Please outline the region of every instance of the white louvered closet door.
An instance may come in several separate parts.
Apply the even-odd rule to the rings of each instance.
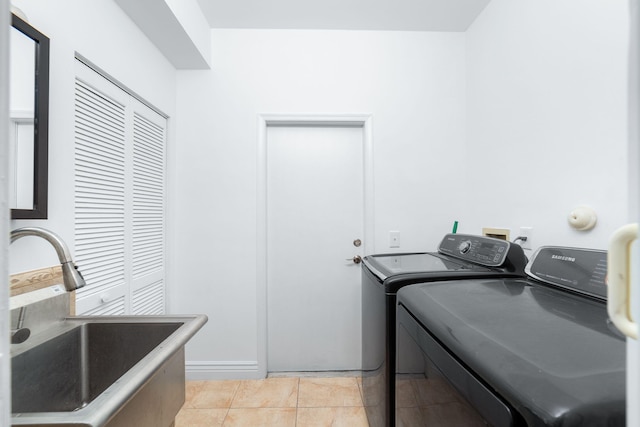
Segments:
[[[166,120],[139,102],[134,99],[133,124],[133,184],[131,224],[131,261],[132,275],[131,290],[132,314],[164,314],[165,300],[164,264],[165,260],[165,224],[164,220],[165,182],[165,138]]]
[[[77,61],[75,104],[75,259],[88,284],[77,292],[77,310],[79,314],[100,315],[141,314],[163,314],[165,309],[164,257],[165,251],[164,209],[165,195],[165,161],[166,119],[140,102],[94,71]]]

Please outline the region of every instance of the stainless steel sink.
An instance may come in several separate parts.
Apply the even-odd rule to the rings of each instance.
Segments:
[[[184,401],[184,345],[206,322],[206,316],[112,316],[106,317],[79,317],[69,318],[24,343],[12,346],[12,425],[47,426],[118,426],[155,427],[170,426]]]

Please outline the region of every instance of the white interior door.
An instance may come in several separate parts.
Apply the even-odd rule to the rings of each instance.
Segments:
[[[361,239],[364,246],[363,208],[364,204],[363,177],[363,128],[355,126],[268,126],[267,131],[267,344],[268,368],[269,372],[298,371],[349,370],[361,369],[361,296],[360,265],[351,260],[354,256],[363,254],[363,246],[355,247],[354,240]]]

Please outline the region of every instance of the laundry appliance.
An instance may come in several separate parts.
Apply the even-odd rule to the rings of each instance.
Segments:
[[[371,427],[395,426],[395,407],[396,393],[395,380],[396,358],[396,295],[399,289],[412,284],[457,279],[515,277],[523,277],[527,259],[520,245],[494,238],[463,234],[446,234],[440,243],[436,252],[383,254],[366,256],[362,261],[362,383],[364,404]]]
[[[527,278],[482,278],[420,284],[402,288],[398,293],[399,359],[408,365],[419,358],[422,368],[421,373],[397,371],[399,397],[398,417],[404,425],[495,426],[500,427],[547,426],[580,427],[625,426],[625,340],[609,320],[606,307],[606,251],[559,247],[543,247],[536,252],[526,268]]]

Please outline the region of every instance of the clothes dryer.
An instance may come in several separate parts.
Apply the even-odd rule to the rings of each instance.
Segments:
[[[489,425],[500,427],[548,426],[578,427],[601,426],[625,426],[625,340],[609,320],[606,307],[606,251],[559,247],[543,247],[534,254],[526,269],[527,279],[474,279],[421,284],[403,288],[398,293],[398,328],[411,340],[400,348],[398,357],[412,359],[417,354],[423,361],[422,375],[396,373],[403,392],[415,393],[413,404],[397,408],[402,425],[430,425],[436,419],[439,425],[464,426]],[[412,396],[403,396],[405,404]]]

